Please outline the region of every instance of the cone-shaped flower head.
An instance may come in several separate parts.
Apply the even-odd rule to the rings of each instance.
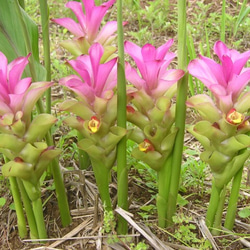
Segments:
[[[176,133],[176,129],[172,127],[174,120],[175,106],[171,104],[171,94],[164,95],[184,74],[184,70],[172,69],[167,69],[172,60],[176,55],[168,51],[173,43],[172,39],[158,48],[156,48],[150,44],[146,44],[142,48],[131,42],[125,42],[125,52],[131,56],[135,62],[138,69],[133,68],[127,63],[126,76],[128,80],[134,87],[128,89],[128,98],[131,103],[127,107],[127,117],[130,122],[137,126],[130,134],[130,138],[139,144],[132,152],[133,156],[138,159],[143,161],[155,170],[159,171],[172,150]]]
[[[117,70],[116,63],[117,59],[115,58],[103,64],[99,63],[104,52],[103,46],[96,42],[89,48],[89,55],[84,55],[80,56],[75,60],[70,60],[69,63],[72,67],[79,75],[72,75],[64,78],[59,81],[60,84],[65,86],[74,92],[76,95],[77,100],[71,100],[63,102],[60,106],[60,110],[69,111],[77,116],[65,118],[65,123],[69,126],[76,129],[86,138],[79,142],[79,147],[84,150],[93,158],[106,158],[108,167],[112,167],[115,157],[115,149],[117,142],[126,134],[126,130],[115,126],[117,109],[117,98],[113,91],[116,86],[117,80]]]
[[[73,75],[60,79],[59,84],[64,85],[73,91],[77,96],[80,100],[84,101],[88,104],[94,105],[95,98],[111,99],[113,95],[113,90],[116,85],[116,71],[116,63],[117,59],[115,58],[103,64],[99,64],[104,51],[102,46],[97,42],[90,47],[89,51],[89,55],[84,55],[80,56],[75,60],[71,60],[68,62],[72,67],[80,76]]]
[[[205,150],[201,154],[201,159],[209,164],[214,176],[215,182],[218,187],[222,187],[228,183],[242,166],[250,154],[249,148],[250,146],[250,138],[248,134],[250,130],[249,120],[250,96],[250,92],[246,91],[243,95],[242,93],[250,79],[250,68],[243,68],[250,56],[250,51],[241,54],[237,51],[228,49],[224,43],[220,41],[215,43],[214,50],[221,62],[221,65],[206,57],[201,57],[190,62],[188,69],[191,74],[201,80],[211,91],[216,99],[214,100],[209,96],[204,94],[193,96],[187,100],[187,106],[196,109],[201,116],[202,120],[198,122],[194,125],[189,127],[188,131],[194,135],[201,143]]]
[[[250,79],[250,68],[243,68],[250,57],[250,50],[242,54],[235,50],[228,48],[222,41],[217,41],[214,46],[214,51],[220,60],[220,64],[211,59],[200,55],[200,59],[195,59],[189,63],[188,68],[190,74],[196,77],[204,83],[208,89],[212,92],[216,99],[216,102],[220,110],[225,114],[232,108],[235,103]]]
[[[9,118],[9,126],[15,119],[17,120],[21,119],[29,124],[31,112],[36,102],[44,92],[47,89],[52,85],[52,83],[46,82],[39,82],[31,84],[31,78],[29,77],[21,79],[21,77],[25,68],[28,63],[28,59],[29,55],[26,57],[20,57],[16,59],[9,64],[4,54],[0,52],[0,114],[1,120]]]
[[[82,2],[73,1],[69,1],[66,5],[66,7],[71,9],[77,18],[78,22],[70,18],[51,19],[56,23],[66,28],[75,36],[75,40],[63,42],[62,45],[63,46],[70,51],[73,55],[78,56],[81,54],[87,54],[89,48],[92,44],[97,42],[101,44],[106,48],[111,44],[114,39],[116,35],[114,34],[117,30],[117,21],[109,21],[100,29],[101,23],[108,10],[115,2],[115,0],[110,0],[104,3],[99,6],[96,6],[94,0],[82,0]],[[112,53],[116,50],[109,47],[108,55]],[[83,10],[83,9],[85,9],[85,14]]]
[[[149,44],[144,45],[142,48],[133,43],[129,41],[125,42],[125,52],[131,56],[135,62],[139,70],[140,76],[136,70],[128,65],[127,69],[126,74],[127,79],[139,90],[143,89],[150,97],[157,98],[165,94],[166,91],[184,75],[184,70],[173,69],[167,70],[167,68],[176,54],[169,52],[169,49],[173,43],[172,39],[166,43],[158,48],[155,48],[153,45]]]

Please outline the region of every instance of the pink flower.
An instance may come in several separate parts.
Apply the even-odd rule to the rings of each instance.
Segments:
[[[77,39],[83,37],[87,40],[90,45],[95,42],[99,42],[103,45],[110,44],[114,37],[114,33],[117,29],[117,21],[111,21],[106,23],[100,31],[101,22],[108,10],[115,2],[115,0],[111,0],[99,6],[95,6],[94,0],[82,0],[82,3],[75,1],[70,1],[65,5],[72,10],[76,16],[78,22],[75,22],[72,18],[67,18],[51,19],[56,23],[64,27],[70,31]],[[85,13],[83,12],[83,8],[85,9]]]
[[[249,81],[250,79],[250,68],[243,68],[246,63],[250,57],[250,50],[242,54],[235,50],[227,48],[227,46],[223,42],[219,41],[214,44],[214,51],[220,59],[220,64],[209,58],[202,56],[201,55],[199,59],[195,59],[190,62],[188,68],[190,74],[196,77],[203,82],[208,89],[214,94],[218,106],[222,111],[223,113],[227,113],[233,106]]]
[[[79,56],[76,60],[72,60],[68,61],[68,62],[79,75],[73,75],[60,79],[59,84],[64,85],[73,91],[80,99],[84,100],[89,104],[93,103],[96,97],[107,99],[110,99],[113,95],[113,90],[116,85],[117,76],[116,65],[117,57],[103,64],[99,64],[104,51],[103,47],[99,43],[95,43],[90,47],[89,51],[89,55],[83,55]]]
[[[22,120],[30,121],[31,112],[37,100],[39,99],[46,89],[50,87],[53,83],[45,82],[39,82],[31,84],[31,77],[21,79],[24,70],[28,62],[29,55],[25,57],[20,57],[8,64],[7,59],[4,54],[0,52],[0,116],[1,120],[6,114],[11,114],[16,115],[18,112],[18,118],[23,117]]]
[[[127,65],[126,76],[127,78],[138,90],[143,89],[149,96],[156,97],[162,96],[168,89],[184,75],[184,70],[179,70],[173,69],[167,70],[167,68],[176,54],[169,52],[169,49],[173,43],[172,39],[157,49],[153,45],[149,44],[144,45],[142,48],[131,42],[125,42],[125,52],[129,54],[134,60],[139,70],[140,76],[136,69],[132,68],[129,64]]]

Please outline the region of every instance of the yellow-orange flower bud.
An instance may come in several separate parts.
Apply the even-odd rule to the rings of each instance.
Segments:
[[[99,119],[95,116],[92,116],[91,119],[88,124],[88,127],[91,133],[95,133],[99,130],[100,124],[101,124]]]
[[[154,151],[154,148],[152,144],[148,139],[144,139],[144,140],[143,142],[139,144],[139,150],[146,153],[150,151]]]
[[[238,112],[234,109],[231,109],[227,115],[226,119],[228,123],[232,124],[233,125],[240,125],[243,121],[244,123],[245,118],[246,117],[242,114]]]

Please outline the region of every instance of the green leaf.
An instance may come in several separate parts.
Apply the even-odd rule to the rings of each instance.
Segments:
[[[180,207],[182,207],[188,204],[188,200],[186,200],[183,196],[182,197],[179,193],[177,197],[177,202]]]
[[[0,200],[0,208],[4,206],[6,202],[6,199],[3,197],[1,197]]]
[[[9,206],[10,211],[11,210],[15,210],[13,211],[17,210],[15,208],[15,204],[13,203],[12,202]]]
[[[238,214],[241,218],[245,218],[250,217],[250,208],[245,208],[241,210],[238,212]]]
[[[0,51],[2,51],[8,59],[9,62],[20,56],[27,56],[27,54],[31,53],[35,61],[35,68],[37,77],[36,81],[44,81],[46,76],[44,67],[39,63],[38,30],[37,26],[21,7],[22,16],[22,20],[20,19],[15,6],[15,0],[8,0],[6,1],[1,1],[0,16]],[[27,51],[24,32],[23,33],[22,21],[24,21],[28,34],[31,46],[31,51]],[[25,71],[25,76],[31,76],[30,72],[27,67]]]

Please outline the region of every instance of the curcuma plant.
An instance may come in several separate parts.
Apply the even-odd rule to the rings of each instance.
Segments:
[[[188,67],[189,73],[202,81],[211,92],[214,98],[204,94],[191,97],[187,102],[187,106],[196,110],[203,119],[187,129],[191,133],[200,141],[204,148],[204,152],[200,155],[201,159],[209,164],[213,175],[212,192],[210,202],[207,213],[207,223],[211,228],[220,229],[222,215],[225,199],[226,188],[229,182],[233,179],[232,189],[225,222],[225,227],[231,230],[233,226],[237,204],[237,200],[240,186],[242,171],[245,161],[249,158],[250,152],[250,138],[249,134],[250,128],[249,118],[250,102],[250,92],[245,88],[250,79],[250,68],[243,68],[250,57],[250,51],[241,54],[235,50],[228,48],[223,42],[219,41],[214,44],[214,50],[220,60],[220,64],[209,58],[202,56],[198,59],[191,61]],[[218,234],[218,230],[213,232]]]
[[[12,192],[15,199],[19,191],[14,188],[16,180],[21,191],[27,217],[30,227],[30,233],[32,238],[46,238],[46,231],[44,223],[39,180],[46,169],[50,161],[60,154],[60,150],[47,145],[43,140],[43,138],[50,128],[56,122],[56,118],[49,114],[42,114],[38,115],[31,121],[32,110],[37,101],[52,84],[51,82],[39,82],[31,83],[31,77],[21,79],[22,74],[28,62],[29,55],[26,57],[20,57],[8,64],[7,59],[4,54],[0,52],[0,151],[5,156],[6,162],[2,167],[2,174],[10,178],[12,186]],[[20,236],[23,237],[26,235],[26,225],[22,221],[22,206],[20,210],[17,209],[17,214],[19,221],[19,228]]]
[[[175,107],[171,99],[175,93],[176,87],[174,85],[184,74],[184,70],[174,69],[166,70],[176,54],[168,51],[173,43],[172,39],[157,49],[150,44],[146,44],[141,48],[131,42],[125,42],[125,52],[129,54],[134,60],[140,73],[140,76],[136,69],[127,64],[126,75],[127,79],[134,86],[128,88],[127,93],[128,100],[127,113],[127,118],[129,122],[133,123],[136,127],[131,130],[129,135],[131,139],[138,143],[138,147],[132,151],[132,155],[137,159],[145,162],[158,173],[158,189],[157,204],[159,224],[161,227],[165,227],[166,223],[168,200],[168,193],[167,180],[171,173],[168,165],[171,161],[171,155],[177,131],[177,128],[173,125],[175,121]]]
[[[82,2],[73,1],[69,1],[65,6],[71,9],[77,18],[78,22],[70,18],[51,19],[56,23],[66,28],[74,35],[74,39],[66,41],[61,42],[61,46],[68,50],[72,55],[77,56],[84,54],[88,54],[89,47],[94,43],[100,43],[104,48],[104,54],[102,60],[104,61],[116,51],[116,47],[112,45],[112,43],[116,37],[116,34],[114,34],[117,30],[117,21],[110,21],[105,24],[100,31],[101,23],[108,10],[115,2],[115,0],[111,0],[99,6],[96,6],[94,0],[82,0]],[[84,14],[83,9],[86,9]]]
[[[84,55],[80,56],[75,60],[71,60],[68,62],[79,75],[71,75],[60,80],[60,84],[65,86],[71,90],[76,94],[76,100],[65,100],[60,106],[61,110],[73,113],[76,116],[70,116],[64,120],[65,124],[79,131],[82,135],[84,139],[80,140],[78,143],[79,148],[87,152],[90,158],[98,187],[102,201],[107,210],[111,210],[112,207],[109,192],[109,179],[110,171],[116,159],[116,145],[126,133],[126,129],[116,126],[117,110],[117,97],[114,91],[117,79],[117,69],[116,65],[117,57],[103,64],[100,63],[104,51],[103,47],[98,43],[94,43],[89,50],[89,55]]]

